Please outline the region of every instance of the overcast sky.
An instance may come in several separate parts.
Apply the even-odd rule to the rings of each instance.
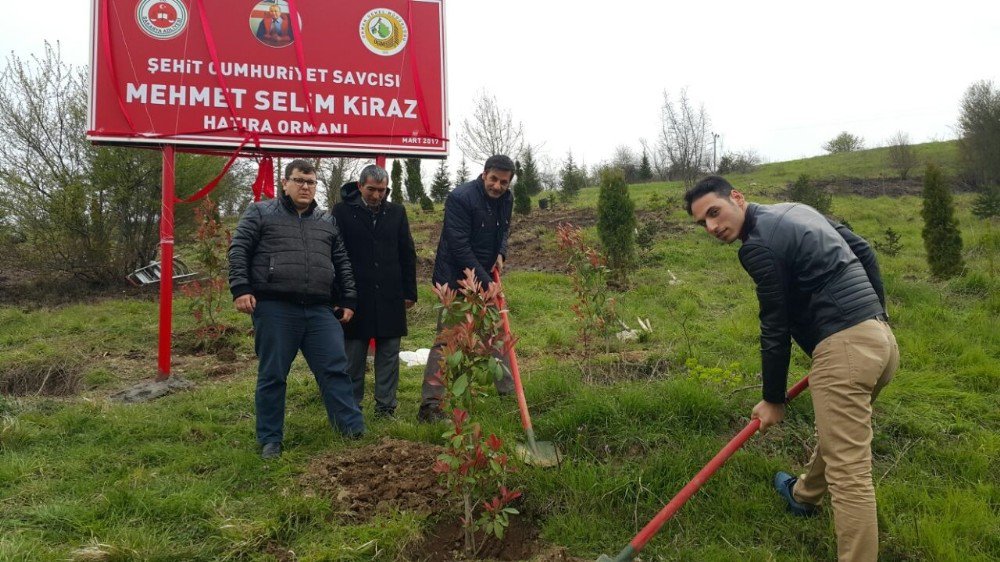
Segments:
[[[684,87],[692,101],[703,104],[726,150],[754,149],[768,162],[822,154],[821,145],[844,129],[863,137],[869,146],[879,145],[898,130],[909,134],[913,143],[953,138],[960,100],[968,85],[985,78],[1000,84],[1000,2],[993,0],[953,0],[937,3],[888,0],[842,0],[835,2],[716,0],[681,2],[618,0],[611,2],[573,2],[558,0],[447,0],[446,9],[451,134],[454,138],[478,91],[487,90],[524,123],[528,140],[558,162],[571,149],[576,159],[591,164],[610,158],[616,146],[624,144],[637,149],[639,138],[656,139],[664,90],[676,97]],[[2,53],[24,55],[41,52],[44,40],[60,40],[65,60],[80,65],[88,62],[90,0],[47,0],[44,18],[33,19],[31,24],[7,26],[0,36]],[[453,162],[459,150],[452,144]]]

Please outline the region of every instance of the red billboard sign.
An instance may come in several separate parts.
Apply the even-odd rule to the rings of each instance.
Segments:
[[[445,156],[448,150],[444,50],[444,0],[134,0],[93,0],[91,91],[88,138],[97,143],[154,145],[171,144],[190,149],[238,148],[298,152]]]

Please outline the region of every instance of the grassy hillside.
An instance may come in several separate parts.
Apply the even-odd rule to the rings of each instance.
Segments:
[[[414,424],[422,369],[402,369],[399,421],[369,420],[369,434],[359,443],[331,435],[313,379],[299,358],[289,381],[286,453],[278,463],[262,463],[254,446],[252,400],[255,366],[249,334],[238,334],[235,361],[179,353],[175,370],[197,383],[197,388],[141,406],[109,402],[108,394],[152,374],[155,365],[156,303],[150,300],[114,299],[57,308],[0,306],[0,375],[80,374],[81,391],[71,396],[0,396],[0,560],[65,560],[81,547],[95,546],[113,560],[289,560],[288,549],[300,560],[395,560],[434,523],[431,515],[391,511],[361,522],[340,518],[330,498],[313,494],[300,480],[314,457],[369,445],[386,436],[437,443],[443,427]],[[616,295],[623,320],[649,317],[655,330],[649,342],[623,345],[582,374],[569,280],[559,272],[517,270],[529,252],[512,253],[505,285],[537,435],[560,445],[568,459],[559,469],[522,468],[515,478],[526,496],[522,508],[548,541],[585,560],[616,553],[741,426],[759,397],[756,303],[752,284],[737,262],[735,246],[722,246],[694,227],[678,205],[682,188],[674,183],[631,186],[638,210],[661,221],[656,241],[628,291]],[[996,230],[969,215],[969,195],[957,196],[968,273],[949,282],[929,279],[920,235],[919,198],[836,196],[833,209],[867,239],[882,242],[889,227],[902,235],[900,253],[880,256],[894,328],[902,351],[902,367],[876,403],[874,462],[883,560],[1000,560],[1000,344]],[[786,422],[741,450],[648,545],[643,560],[834,560],[835,544],[829,507],[817,518],[803,521],[785,514],[768,481],[775,470],[800,469],[810,453],[812,415],[807,392],[791,405]],[[803,172],[818,176],[878,175],[875,151],[768,165],[736,182],[780,185]],[[404,349],[428,347],[434,331],[432,295],[424,282]],[[492,398],[487,405],[489,424],[510,442],[519,439],[520,429],[514,402]],[[514,225],[525,237],[538,240],[538,254],[553,251],[550,215],[536,213]],[[424,256],[440,213],[412,212]],[[597,189],[589,188],[567,217],[590,217]],[[191,328],[183,298],[177,298],[177,332]],[[809,359],[795,352],[791,378],[804,376]],[[929,154],[953,151],[948,143],[921,146]],[[248,328],[248,319],[228,311],[231,325]]]

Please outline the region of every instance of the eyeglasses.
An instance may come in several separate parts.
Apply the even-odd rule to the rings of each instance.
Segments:
[[[300,177],[295,177],[288,180],[294,183],[300,187],[307,186],[313,188],[317,186],[317,181],[312,179],[307,179]]]

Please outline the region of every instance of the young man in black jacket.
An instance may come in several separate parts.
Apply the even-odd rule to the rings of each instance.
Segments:
[[[877,559],[878,539],[875,494],[871,476],[872,402],[891,379],[900,361],[897,344],[887,321],[884,292],[877,261],[867,242],[842,225],[836,224],[806,205],[789,203],[766,205],[751,204],[722,177],[709,175],[685,193],[686,210],[711,235],[728,244],[740,239],[739,261],[755,282],[760,308],[760,340],[764,399],[753,408],[752,419],[759,419],[761,432],[784,419],[791,338],[812,358],[809,380],[813,401],[818,442],[805,472],[796,478],[784,472],[776,473],[773,485],[795,515],[811,515],[827,491],[831,495],[840,561],[869,561]]]
[[[357,293],[349,259],[340,233],[332,216],[316,206],[315,198],[317,182],[315,166],[305,160],[293,160],[284,170],[283,192],[278,198],[252,204],[240,219],[229,249],[230,274],[229,280],[236,310],[252,315],[255,332],[255,350],[259,359],[256,393],[256,433],[264,459],[281,456],[287,375],[295,357],[300,349],[318,383],[331,425],[349,437],[361,437],[365,428],[346,370],[347,365],[341,322],[349,322],[356,307]],[[340,321],[334,316],[333,305],[336,300],[345,311]],[[340,286],[340,295],[333,295],[334,286]]]
[[[465,277],[464,269],[474,269],[477,280],[486,288],[492,283],[491,269],[502,270],[507,253],[507,244],[514,198],[509,189],[513,178],[515,166],[513,161],[505,155],[494,155],[487,160],[479,177],[454,189],[446,198],[444,223],[436,253],[433,275],[433,284],[447,284],[454,289],[458,289],[458,281]],[[425,370],[422,388],[422,401],[418,414],[418,422],[428,422],[439,420],[445,417],[439,406],[444,389],[437,380],[440,346],[436,343],[431,350]],[[502,379],[495,383],[499,394],[513,393],[513,381],[507,366]],[[441,332],[441,324],[439,319],[437,334]],[[506,367],[507,358],[501,358]]]
[[[375,415],[393,417],[397,404],[396,396],[399,378],[399,353],[401,337],[407,335],[407,311],[417,300],[415,248],[404,206],[389,202],[389,177],[385,169],[370,164],[362,170],[358,181],[345,184],[341,189],[342,201],[333,207],[333,213],[349,254],[358,294],[357,307],[352,321],[345,325],[345,343],[348,361],[348,370],[354,386],[354,395],[360,407],[364,395],[366,360],[370,339],[375,338],[374,379]]]

